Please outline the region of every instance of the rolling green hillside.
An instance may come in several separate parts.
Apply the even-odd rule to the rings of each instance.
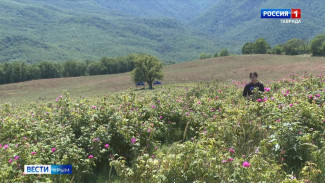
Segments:
[[[307,40],[309,40],[317,34],[325,33],[325,18],[324,9],[325,5],[323,0],[306,1],[302,0],[287,1],[275,0],[260,1],[258,0],[246,0],[242,1],[230,0],[228,1],[220,1],[211,9],[191,23],[192,25],[197,27],[200,30],[223,37],[225,37],[230,40],[236,40],[242,43],[255,40],[261,37],[265,38],[273,45],[283,43],[292,38],[301,38]],[[260,19],[260,10],[264,8],[278,8],[282,9],[285,8],[289,9],[298,8],[302,9],[302,23],[297,25],[295,24],[281,24],[279,19]]]
[[[57,61],[75,59],[73,60],[97,59],[104,56],[121,56],[129,53],[136,52],[148,53],[159,57],[164,61],[178,61],[191,60],[197,58],[200,53],[204,51],[213,51],[217,46],[227,44],[209,40],[207,36],[190,30],[178,20],[166,17],[164,18],[142,18],[125,15],[104,6],[94,1],[23,1],[11,1],[5,0],[0,2],[0,28],[0,38],[1,42],[0,51],[0,61],[21,61],[37,62],[42,60]],[[100,3],[108,5],[107,3],[102,2]],[[41,44],[42,46],[34,44],[36,43]]]
[[[126,0],[121,1],[111,0],[95,0],[96,2],[105,7],[125,14],[141,17],[151,17],[160,18],[164,17],[173,18],[185,23],[189,22],[198,16],[203,12],[213,6],[214,6],[217,1],[215,0],[158,0],[160,1],[154,0],[138,0],[134,1]]]
[[[320,0],[309,2],[299,0],[282,2],[278,0],[274,1],[269,0],[265,1],[249,0],[240,1],[210,0],[181,0],[177,1],[171,0],[160,1],[156,0],[124,0],[120,1],[110,0],[10,0],[1,0],[0,5],[0,62],[11,61],[25,61],[29,62],[50,61],[81,60],[95,60],[105,56],[111,57],[124,55],[135,52],[152,54],[160,58],[163,62],[174,61],[178,62],[197,59],[201,53],[214,53],[226,47],[232,53],[239,53],[243,44],[248,41],[253,41],[260,37],[265,37],[272,45],[282,43],[291,38],[300,38],[309,40],[314,36],[325,31],[325,16],[323,12],[324,3]],[[302,24],[296,25],[280,24],[280,20],[260,20],[260,8],[302,8]]]

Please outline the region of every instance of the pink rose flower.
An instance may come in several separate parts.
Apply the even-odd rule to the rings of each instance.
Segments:
[[[33,151],[32,153],[31,151],[31,155],[35,155],[37,153]]]
[[[242,165],[242,167],[247,167],[247,168],[251,166],[251,164],[249,162],[245,161],[244,161]]]
[[[93,155],[89,155],[88,158],[94,158],[94,156]]]
[[[105,144],[104,147],[107,148],[111,146],[109,144]]]
[[[131,143],[134,144],[136,143],[136,138],[131,138]]]

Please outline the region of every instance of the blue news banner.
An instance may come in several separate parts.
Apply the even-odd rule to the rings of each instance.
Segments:
[[[291,11],[292,13],[291,9],[261,9],[261,18],[275,18],[290,19],[291,17]]]
[[[72,165],[24,165],[24,174],[72,174]]]

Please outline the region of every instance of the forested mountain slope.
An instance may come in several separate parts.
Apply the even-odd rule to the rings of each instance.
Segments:
[[[262,37],[267,39],[272,45],[282,43],[292,38],[300,38],[308,40],[320,33],[325,33],[325,15],[324,11],[325,4],[323,0],[306,1],[302,0],[285,1],[277,0],[269,0],[265,1],[255,0],[244,0],[242,1],[231,0],[227,1],[220,1],[212,8],[192,22],[191,25],[202,31],[232,40],[237,40],[241,42],[252,41]],[[281,24],[279,19],[260,19],[260,13],[261,9],[270,9],[268,8],[291,9],[297,8],[302,10],[301,24]]]
[[[123,0],[119,1],[111,0],[2,0],[0,4],[0,62],[11,61],[25,61],[29,62],[50,61],[81,60],[96,60],[104,56],[112,57],[125,55],[131,53],[146,53],[158,56],[163,62],[174,61],[178,62],[197,59],[201,53],[214,53],[226,47],[232,53],[239,53],[243,44],[248,41],[253,41],[260,37],[265,37],[272,45],[282,43],[291,38],[302,38],[309,41],[313,36],[325,32],[325,24],[324,3],[320,0],[307,2],[302,0],[289,1],[271,0],[264,1],[252,0],[237,1],[233,0],[228,1],[222,0],[176,0]],[[298,25],[288,24],[280,24],[280,20],[260,20],[260,8],[302,8],[302,23]]]

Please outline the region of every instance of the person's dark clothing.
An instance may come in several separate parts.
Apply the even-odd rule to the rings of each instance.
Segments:
[[[246,85],[243,92],[243,96],[246,97],[248,94],[248,96],[252,95],[252,90],[253,92],[254,88],[258,87],[259,89],[259,91],[264,92],[264,87],[262,83],[258,82],[254,85],[251,81],[250,83]]]

